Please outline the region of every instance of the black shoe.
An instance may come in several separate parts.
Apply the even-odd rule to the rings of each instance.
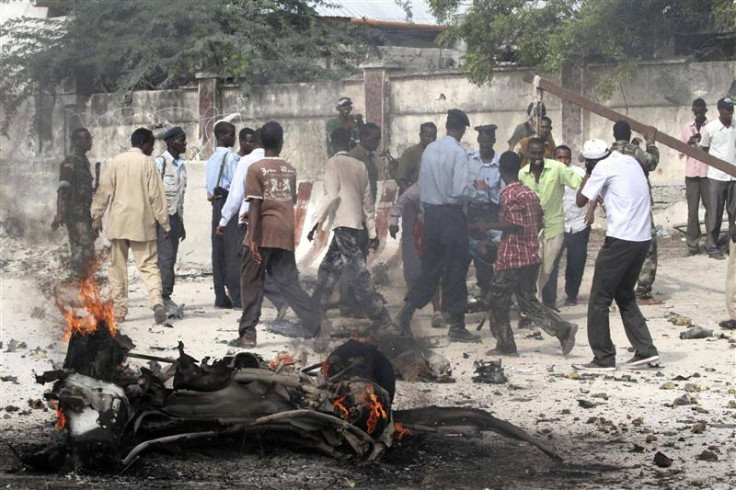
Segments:
[[[570,323],[568,331],[565,337],[562,339],[560,341],[562,349],[562,355],[565,356],[571,352],[575,344],[575,336],[578,330],[578,326],[574,323]]]
[[[697,255],[700,253],[700,249],[688,248],[687,252],[682,256],[687,257]]]
[[[723,253],[719,251],[715,252],[709,252],[708,254],[709,258],[717,260],[725,260],[725,257]]]
[[[405,302],[399,314],[397,319],[400,330],[405,333],[411,333],[411,321],[413,314],[415,310],[415,307],[409,303]]]
[[[572,297],[568,296],[564,304],[566,305],[564,306],[575,306],[578,304],[578,300],[577,297]]]
[[[585,364],[573,364],[572,367],[577,370],[581,371],[592,372],[612,372],[616,370],[616,366],[603,366],[593,361],[590,362]]]
[[[231,309],[233,308],[233,304],[231,300],[227,297],[223,300],[216,300],[214,305],[216,308]]]
[[[730,320],[726,320],[719,322],[719,326],[722,328],[726,329],[735,330],[736,328],[736,319],[728,319]]]
[[[635,355],[624,363],[625,366],[632,367],[642,366],[647,364],[651,365],[653,364],[657,364],[660,358],[659,355],[643,356]]]
[[[159,324],[164,323],[167,319],[168,316],[165,308],[162,304],[158,304],[153,307],[155,323]]]
[[[464,342],[481,342],[481,338],[480,335],[474,334],[469,331],[464,327],[451,327],[448,332],[448,337],[451,341]]]

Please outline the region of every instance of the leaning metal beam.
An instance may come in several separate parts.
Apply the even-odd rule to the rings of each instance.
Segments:
[[[526,73],[523,78],[526,83],[530,83],[538,89],[543,90],[562,99],[577,105],[589,111],[615,122],[621,120],[627,121],[633,130],[640,133],[644,133],[650,127],[640,122],[615,111],[609,108],[585,98],[576,93],[561,87],[545,79],[540,78],[531,73]],[[736,177],[736,166],[709,154],[701,149],[687,145],[678,139],[656,130],[655,140],[685,155],[699,160],[732,176]]]

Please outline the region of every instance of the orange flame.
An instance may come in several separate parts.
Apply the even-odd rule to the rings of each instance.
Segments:
[[[367,433],[370,435],[374,433],[377,427],[378,422],[380,418],[387,420],[388,416],[382,405],[378,400],[372,386],[369,385],[366,389],[370,399],[369,405],[370,413],[367,423]]]
[[[53,400],[51,403],[54,409],[57,416],[57,420],[55,426],[58,430],[62,430],[66,425],[66,418],[63,412],[59,407],[58,401]]]
[[[401,441],[403,437],[410,434],[410,431],[403,426],[404,425],[399,422],[398,422],[394,424],[394,433],[397,441]]]
[[[85,335],[96,332],[99,322],[104,322],[113,338],[117,332],[112,300],[103,301],[100,295],[100,290],[94,278],[94,273],[97,268],[93,267],[88,276],[78,281],[78,297],[82,303],[82,309],[86,314],[80,316],[76,312],[74,307],[63,305],[60,298],[55,298],[55,303],[66,321],[65,331],[62,340],[67,342],[75,332]]]
[[[291,365],[295,364],[295,362],[291,355],[285,352],[279,352],[269,363],[269,369],[274,370],[281,366],[287,365]]]
[[[331,403],[340,410],[342,419],[346,421],[349,417],[349,412],[342,402],[345,400],[346,396],[343,396],[331,402]]]

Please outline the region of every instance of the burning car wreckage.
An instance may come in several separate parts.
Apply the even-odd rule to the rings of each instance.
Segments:
[[[208,357],[199,362],[186,353],[180,341],[178,359],[159,359],[131,352],[135,345],[115,327],[111,303],[102,301],[93,280],[80,283],[81,311],[59,305],[67,323],[68,347],[63,369],[46,372],[36,378],[39,383],[55,383],[44,396],[57,413],[56,427],[62,431],[58,444],[18,456],[25,465],[40,471],[63,471],[116,472],[128,467],[153,446],[192,440],[209,440],[234,436],[279,441],[314,449],[336,458],[376,459],[405,435],[413,433],[470,434],[491,430],[508,437],[529,442],[555,460],[563,460],[552,448],[519,428],[480,409],[436,406],[392,411],[397,376],[411,381],[432,376],[424,352],[413,339],[408,339],[389,329],[374,334],[372,343],[352,339],[337,347],[323,362],[299,370],[288,356],[267,363],[255,353],[243,352],[210,362]],[[149,367],[130,368],[127,358],[149,359]]]

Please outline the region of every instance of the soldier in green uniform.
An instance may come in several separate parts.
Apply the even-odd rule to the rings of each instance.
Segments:
[[[337,102],[336,108],[338,112],[338,117],[329,119],[326,124],[326,141],[328,152],[328,157],[332,157],[336,152],[332,147],[331,140],[332,133],[339,128],[345,128],[351,132],[351,148],[355,147],[358,141],[360,128],[364,125],[363,116],[359,114],[355,115],[351,114],[353,107],[352,100],[348,97],[340,97]]]
[[[93,266],[95,257],[94,244],[97,234],[93,230],[90,209],[95,188],[94,180],[86,154],[92,147],[92,136],[86,128],[79,128],[72,131],[71,135],[72,153],[63,160],[60,166],[60,174],[57,195],[57,211],[52,224],[52,229],[56,230],[61,224],[67,228],[69,238],[70,254],[70,266],[72,279],[80,279],[86,277]]]
[[[627,155],[633,156],[641,165],[645,173],[649,185],[651,205],[654,200],[651,196],[651,185],[648,178],[650,173],[655,170],[659,162],[659,151],[655,144],[654,137],[656,133],[656,128],[650,128],[644,136],[646,140],[646,150],[641,149],[637,144],[631,142],[631,129],[629,123],[625,121],[619,121],[614,124],[613,130],[615,142],[611,149]],[[661,304],[661,299],[652,295],[652,286],[656,276],[657,266],[657,231],[652,218],[652,237],[646,257],[639,276],[636,291],[637,300],[639,304]]]

